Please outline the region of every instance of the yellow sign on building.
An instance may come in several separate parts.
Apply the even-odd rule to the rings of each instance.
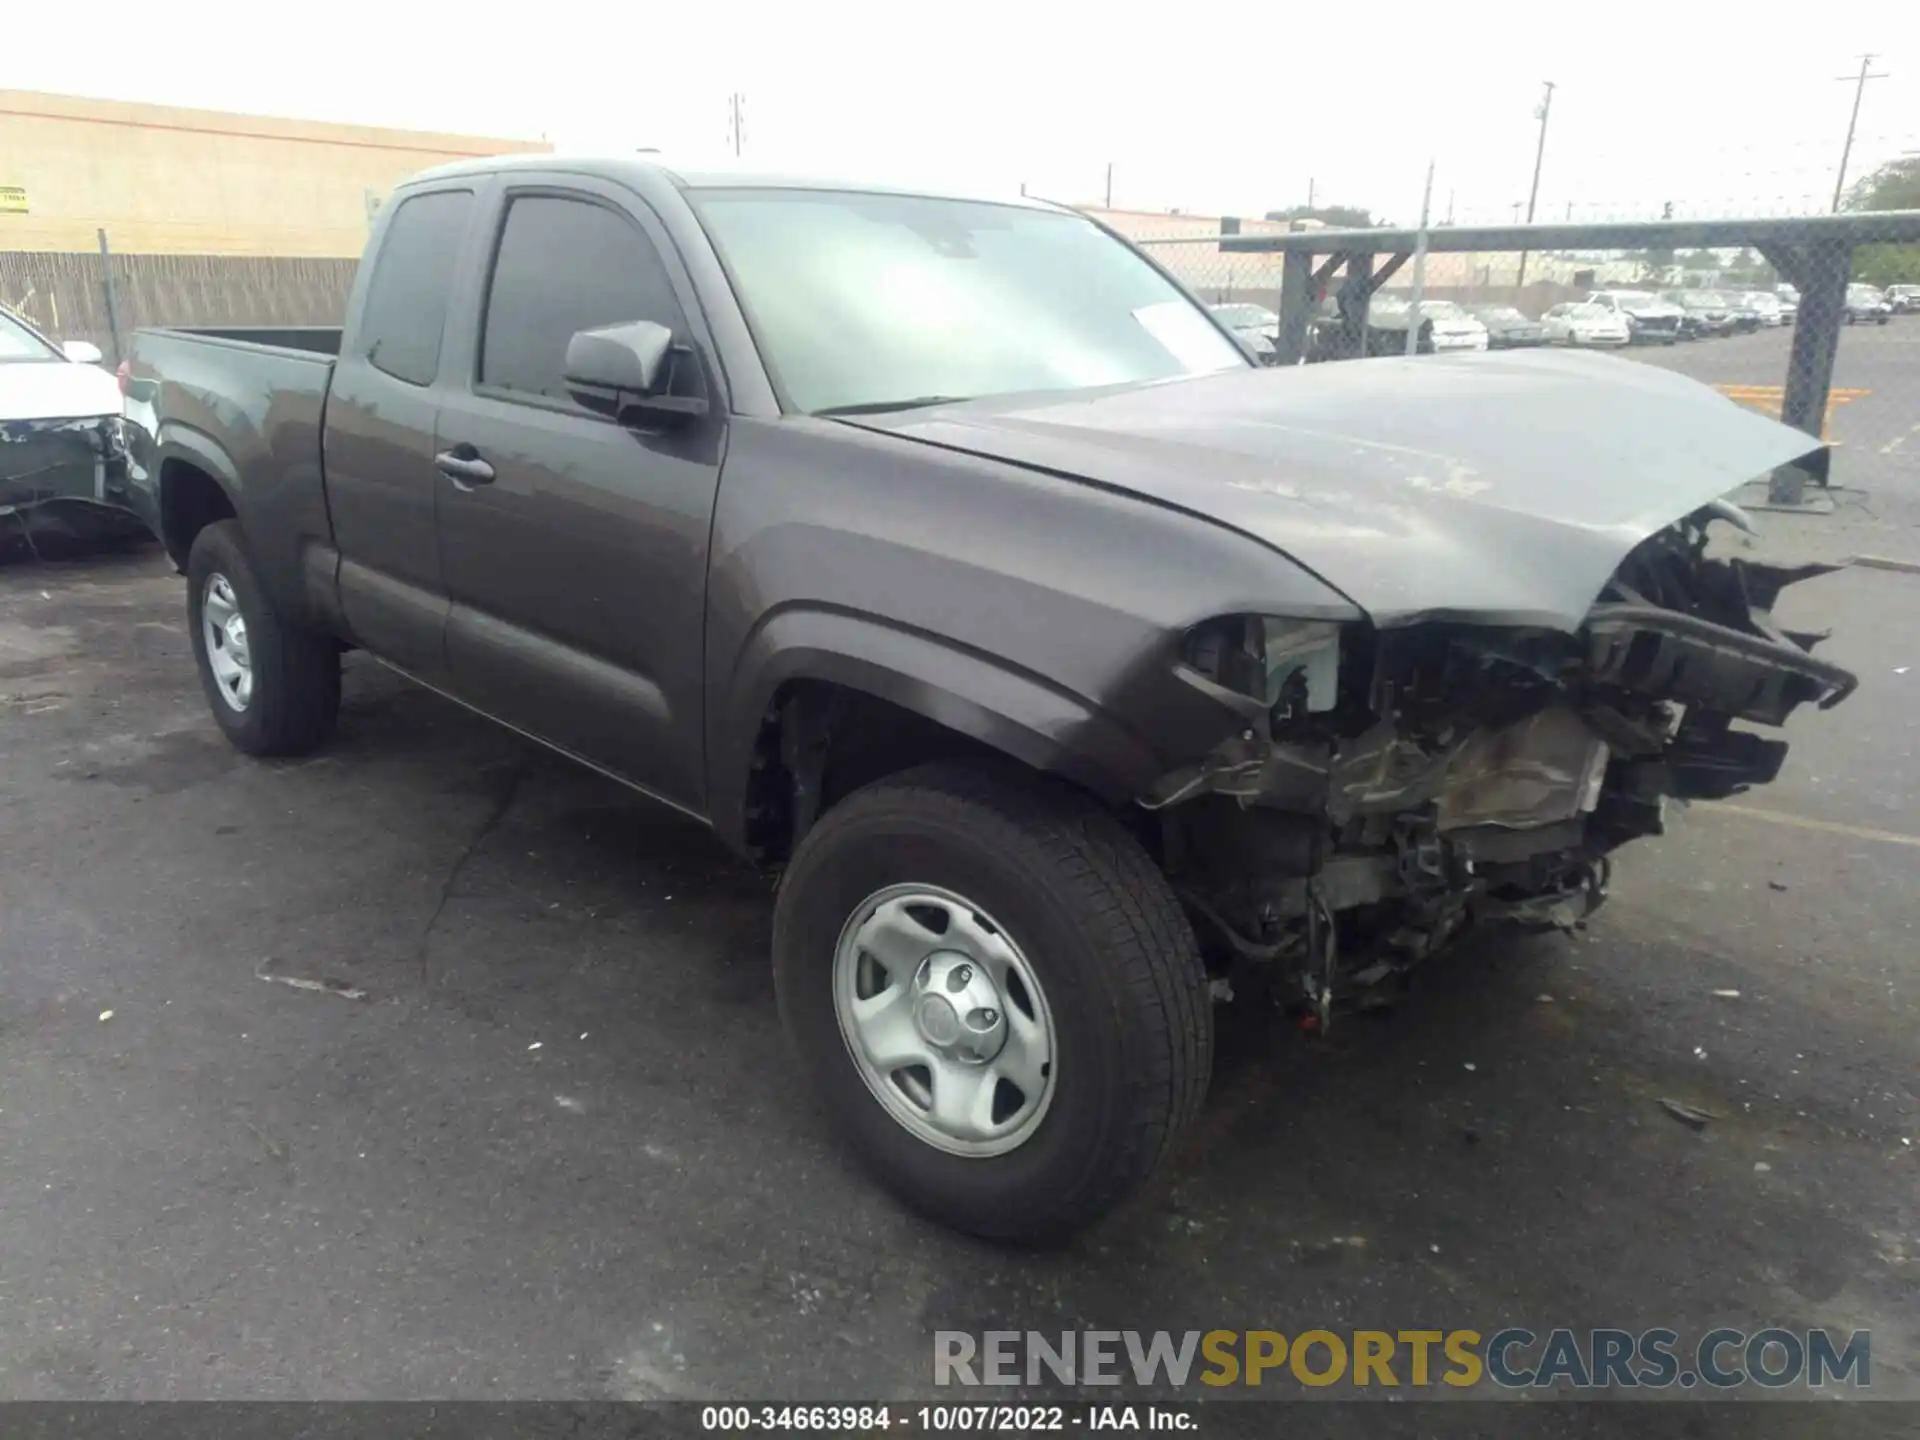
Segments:
[[[24,186],[0,185],[0,213],[11,213],[22,214],[29,213],[28,193]]]

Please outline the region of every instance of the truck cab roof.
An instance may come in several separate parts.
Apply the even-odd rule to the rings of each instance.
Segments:
[[[662,185],[683,191],[736,188],[814,190],[899,195],[1011,205],[1032,210],[1060,212],[1069,208],[1030,196],[994,191],[976,192],[944,186],[855,180],[842,176],[770,171],[753,167],[705,164],[687,167],[639,154],[572,152],[499,155],[449,163],[410,175],[402,188],[412,188],[445,179],[525,172],[584,174],[614,180],[639,191]]]

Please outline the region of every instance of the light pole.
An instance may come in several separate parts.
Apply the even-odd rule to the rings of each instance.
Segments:
[[[1529,226],[1533,223],[1543,162],[1544,152],[1552,98],[1556,85],[1550,82],[1544,82],[1544,98],[1535,113],[1539,121],[1539,128],[1535,164],[1526,214],[1526,222]],[[1520,258],[1516,290],[1524,290],[1528,252],[1523,248]]]

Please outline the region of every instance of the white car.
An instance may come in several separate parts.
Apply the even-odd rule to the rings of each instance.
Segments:
[[[1569,302],[1551,308],[1541,318],[1550,343],[1580,346],[1624,346],[1631,342],[1631,332],[1625,315],[1594,304]]]
[[[1781,297],[1773,293],[1756,291],[1745,293],[1737,297],[1748,307],[1760,315],[1762,325],[1766,327],[1776,327],[1786,323],[1786,307]]]
[[[1488,327],[1451,300],[1422,300],[1420,306],[1421,325],[1416,353],[1443,353],[1486,350],[1490,347]],[[1400,296],[1374,296],[1368,319],[1370,349],[1377,354],[1403,354],[1412,302]]]
[[[1621,318],[1627,327],[1630,340],[1645,343],[1673,344],[1681,337],[1686,313],[1679,307],[1649,292],[1633,290],[1607,290],[1596,292],[1587,297],[1585,304],[1603,309]]]
[[[114,533],[137,525],[130,515],[120,388],[115,375],[102,368],[99,348],[80,340],[61,346],[20,317],[0,309],[0,514],[16,514],[31,534],[78,537],[84,533]]]

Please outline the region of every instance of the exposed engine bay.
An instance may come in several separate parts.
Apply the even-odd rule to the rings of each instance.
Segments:
[[[1386,999],[1411,968],[1479,922],[1502,921],[1540,929],[1574,929],[1606,898],[1610,853],[1629,840],[1663,832],[1668,801],[1726,798],[1777,776],[1787,744],[1736,724],[1779,727],[1799,705],[1835,706],[1856,688],[1855,676],[1811,653],[1824,635],[1781,630],[1771,613],[1783,588],[1836,566],[1785,567],[1708,555],[1709,526],[1745,518],[1719,501],[1641,542],[1615,571],[1576,633],[1426,620],[1392,628],[1263,617],[1225,617],[1188,633],[1177,674],[1240,716],[1238,732],[1200,762],[1165,775],[1140,802],[1161,819],[1163,862],[1209,949],[1237,971],[1253,965],[1326,1024],[1336,1006]]]

